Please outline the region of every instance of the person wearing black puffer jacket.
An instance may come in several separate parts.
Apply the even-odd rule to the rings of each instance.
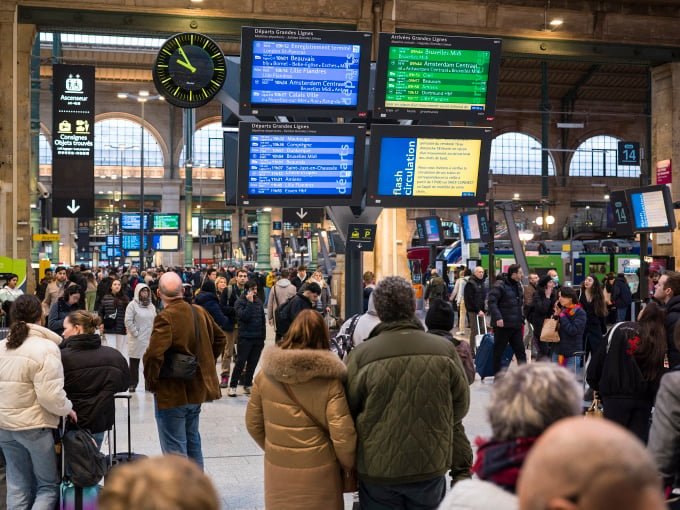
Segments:
[[[99,328],[104,334],[104,339],[107,345],[114,347],[127,359],[128,355],[128,346],[127,331],[125,323],[125,313],[129,300],[126,293],[122,287],[121,280],[115,279],[111,281],[110,286],[105,292],[102,298],[98,309],[98,313],[103,323]]]
[[[114,394],[128,389],[130,382],[130,373],[126,360],[116,349],[102,345],[100,336],[96,331],[101,319],[89,311],[79,310],[70,313],[64,321],[64,331],[63,335],[66,340],[62,345],[61,356],[64,372],[64,389],[78,415],[78,425],[89,430],[94,436],[100,447],[105,433],[113,426],[115,414]]]
[[[233,330],[233,323],[222,311],[216,289],[215,282],[209,278],[205,278],[202,284],[200,291],[196,296],[194,300],[194,303],[204,308],[212,317],[221,329],[225,331]]]
[[[506,346],[510,343],[519,364],[526,363],[526,355],[522,335],[522,329],[524,322],[522,311],[523,299],[523,291],[520,283],[523,275],[521,267],[517,264],[513,264],[508,267],[507,276],[503,279],[498,281],[488,294],[488,306],[491,317],[491,324],[494,328],[495,335],[493,364],[495,375],[501,370],[501,359]]]
[[[245,285],[244,293],[235,303],[235,309],[238,322],[238,335],[237,350],[238,354],[231,377],[227,396],[236,397],[236,389],[240,381],[243,386],[245,394],[249,396],[255,369],[259,361],[264,345],[266,334],[266,326],[263,302],[257,296],[258,285],[256,281],[250,280]],[[244,367],[245,373],[241,378]]]

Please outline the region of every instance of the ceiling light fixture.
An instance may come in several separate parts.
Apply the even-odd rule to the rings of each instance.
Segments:
[[[585,127],[585,124],[582,122],[557,122],[556,127],[562,129],[581,129]]]

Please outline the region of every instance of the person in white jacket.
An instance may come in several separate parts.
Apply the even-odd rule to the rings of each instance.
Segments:
[[[78,418],[64,390],[64,378],[59,346],[62,337],[40,325],[43,319],[43,310],[39,299],[31,294],[17,297],[10,311],[12,322],[8,338],[0,342],[0,446],[6,459],[7,501],[8,510],[26,509],[41,510],[53,510],[58,500],[60,478],[55,457],[52,429],[57,428],[60,416],[67,416],[74,421]]]
[[[153,324],[156,314],[156,310],[151,300],[151,292],[149,287],[143,283],[138,283],[134,291],[134,299],[128,304],[125,314],[125,324],[128,334],[128,347],[129,355],[130,379],[131,383],[129,389],[130,393],[135,391],[139,381],[139,377],[140,361],[149,344],[150,338],[153,328]]]

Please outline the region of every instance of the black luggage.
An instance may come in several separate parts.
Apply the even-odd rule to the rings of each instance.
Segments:
[[[491,377],[495,375],[493,365],[494,335],[486,331],[486,324],[484,324],[484,333],[477,349],[475,360],[475,365],[476,371],[480,376],[482,380],[486,377]],[[507,368],[512,360],[514,353],[511,346],[508,344],[503,353],[501,360],[501,368]]]
[[[127,427],[128,449],[124,452],[118,452],[117,447],[117,424],[114,424],[113,431],[113,453],[111,456],[110,468],[114,468],[118,465],[148,457],[142,454],[137,454],[133,452],[131,444],[131,428],[130,405],[131,394],[127,392],[115,394],[115,399],[123,399],[127,401]]]

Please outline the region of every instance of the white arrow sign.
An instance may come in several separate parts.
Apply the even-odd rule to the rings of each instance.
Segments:
[[[75,214],[80,208],[81,207],[80,205],[76,205],[75,199],[72,199],[71,204],[72,205],[67,205],[66,208],[72,213],[70,214]]]
[[[302,207],[299,212],[296,212],[296,214],[301,220],[304,219],[305,216],[307,216],[308,212],[304,211],[304,210]]]

